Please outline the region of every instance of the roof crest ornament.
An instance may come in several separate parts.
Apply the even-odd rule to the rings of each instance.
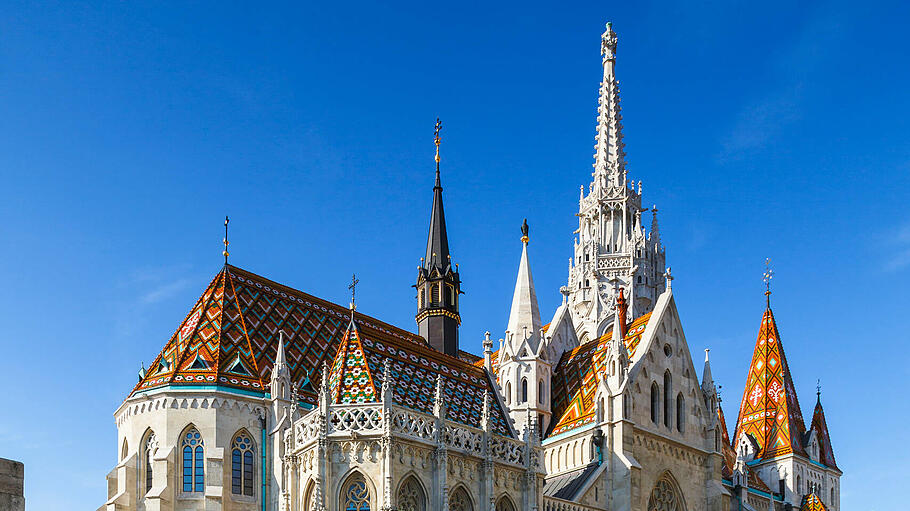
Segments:
[[[226,214],[224,224],[225,229],[225,233],[223,241],[224,248],[223,253],[225,266],[228,264],[228,259],[229,253],[227,249],[229,244],[228,237],[228,230],[229,218]]]
[[[766,304],[769,309],[770,307],[771,283],[774,273],[771,265],[770,258],[766,258],[765,264],[766,268],[763,274],[763,281],[766,287],[765,296],[766,294]]]

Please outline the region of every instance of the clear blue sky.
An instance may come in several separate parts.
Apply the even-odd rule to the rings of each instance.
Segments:
[[[112,413],[133,386],[140,363],[152,360],[221,264],[222,217],[231,214],[232,263],[321,297],[346,304],[349,275],[358,272],[360,310],[413,331],[413,284],[426,239],[433,170],[432,128],[437,115],[444,120],[442,165],[450,243],[464,280],[462,347],[478,352],[484,330],[503,335],[520,252],[519,225],[526,216],[531,227],[531,262],[545,322],[558,304],[572,245],[578,189],[590,179],[602,25],[612,19],[619,36],[618,64],[630,176],[643,181],[647,201],[657,203],[679,306],[696,367],[709,346],[732,428],[763,309],[761,276],[764,258],[772,257],[776,272],[773,303],[804,414],[811,415],[818,377],[838,463],[843,469],[843,508],[880,510],[902,508],[908,447],[897,439],[906,428],[908,278],[910,274],[910,106],[906,4],[866,2],[598,2],[568,7],[554,3],[485,3],[450,9],[438,1],[395,7],[355,2],[239,8],[221,3],[136,4],[6,3],[0,11],[0,319],[0,456],[24,460],[29,510],[94,509],[105,500],[105,475],[115,464],[117,446]]]

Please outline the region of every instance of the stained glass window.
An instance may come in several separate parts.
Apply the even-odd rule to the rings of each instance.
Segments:
[[[253,496],[254,466],[254,459],[253,444],[250,437],[247,433],[243,432],[235,436],[232,446],[231,456],[232,478],[232,494],[239,495]]]
[[[345,511],[370,511],[370,494],[365,480],[361,474],[354,474],[349,478],[342,494],[342,509]]]
[[[197,429],[191,428],[184,433],[182,440],[182,458],[183,462],[182,483],[182,488],[185,493],[204,492],[204,470],[203,441],[200,434]]]

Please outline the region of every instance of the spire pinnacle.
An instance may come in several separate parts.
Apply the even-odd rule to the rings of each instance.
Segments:
[[[225,233],[223,241],[224,248],[223,253],[225,266],[228,264],[228,258],[229,254],[227,249],[229,244],[228,237],[228,230],[229,218],[226,214],[224,224],[225,229]]]
[[[529,240],[529,227],[527,221],[527,219],[525,218],[521,227],[521,229],[522,235],[521,240],[524,244],[528,244]]]
[[[351,316],[353,322],[353,315],[356,308],[355,298],[356,286],[360,281],[356,278],[356,274],[352,274],[351,284],[347,287],[351,292],[351,300],[350,304]]]
[[[820,379],[818,379],[817,382],[817,402],[821,403],[820,402],[820,396],[821,390]]]
[[[608,184],[608,186],[620,186],[625,173],[624,150],[620,108],[619,89],[618,82],[615,77],[615,58],[618,38],[612,27],[612,23],[607,23],[606,29],[601,38],[601,54],[603,58],[603,78],[601,83],[598,110],[595,162],[594,167],[595,185]],[[610,176],[609,180],[597,179],[598,174]]]
[[[770,308],[771,283],[774,273],[770,262],[770,258],[766,258],[765,266],[766,266],[765,270],[763,274],[763,281],[766,287],[765,296],[766,294],[766,302],[767,308]]]

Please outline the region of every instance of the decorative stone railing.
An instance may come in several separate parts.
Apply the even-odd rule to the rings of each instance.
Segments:
[[[543,511],[603,511],[603,508],[592,507],[565,500],[547,496],[544,496],[543,501]]]
[[[329,409],[328,434],[343,433],[355,433],[362,434],[381,433],[383,429],[383,406],[379,404],[351,404],[340,406],[331,406]]]
[[[353,434],[362,435],[382,435],[385,431],[385,414],[389,419],[389,431],[393,436],[415,440],[427,444],[436,445],[439,440],[438,435],[440,423],[434,415],[428,414],[397,406],[386,407],[380,403],[329,405],[325,424],[328,437],[345,437]],[[485,456],[486,448],[494,462],[525,467],[527,446],[523,441],[488,433],[483,430],[446,420],[442,424],[442,442],[448,448],[481,458]],[[287,438],[289,450],[306,448],[318,440],[323,421],[318,407],[297,420],[293,426],[293,438]],[[532,456],[533,464],[540,456]]]

